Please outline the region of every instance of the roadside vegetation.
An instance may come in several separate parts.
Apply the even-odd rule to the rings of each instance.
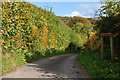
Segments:
[[[120,59],[117,57],[115,58],[116,62],[112,62],[110,61],[112,60],[108,59],[101,60],[100,56],[100,52],[99,51],[91,50],[85,50],[87,51],[83,51],[79,52],[78,57],[77,55],[77,60],[84,68],[92,79],[94,80],[98,79],[98,78],[102,80],[103,79],[111,79],[109,80],[113,79],[111,80],[118,79],[120,78],[120,67],[119,69],[120,63]]]
[[[94,43],[97,39],[99,41],[95,43],[98,44],[99,44],[100,39],[100,35],[98,34],[103,33],[111,33],[113,34],[114,52],[114,61],[111,61],[110,56],[110,42],[109,37],[104,37],[104,60],[101,60],[100,56],[100,45],[98,45],[99,47],[95,46],[96,48],[95,50],[93,47],[89,47],[88,49],[81,51],[77,57],[77,61],[81,64],[82,64],[85,69],[86,69],[88,73],[91,77],[92,78],[95,80],[97,79],[95,78],[106,79],[115,80],[120,79],[120,53],[119,55],[120,51],[120,45],[119,47],[120,43],[120,10],[119,12],[120,8],[120,2],[103,2],[102,4],[103,6],[97,11],[96,15],[100,15],[99,16],[95,24],[94,28],[97,32],[97,34],[98,38],[96,39],[95,39]],[[95,34],[94,39],[96,36]],[[90,43],[91,45],[91,40]],[[89,44],[88,46],[90,46]]]
[[[2,75],[9,72],[22,65],[36,60],[45,58],[57,55],[67,54],[74,53],[78,53],[77,60],[79,63],[83,65],[83,66],[91,77],[92,78],[109,78],[111,79],[116,78],[120,78],[120,68],[119,70],[120,62],[120,31],[120,2],[106,2],[101,4],[105,4],[100,8],[96,14],[96,15],[100,15],[96,17],[98,18],[94,18],[72,17],[63,17],[57,16],[52,12],[52,8],[48,6],[46,10],[38,7],[29,3],[25,2],[17,3],[19,2],[5,2],[3,3],[2,4],[2,29],[0,30],[2,34],[2,39],[0,40],[2,48]],[[100,37],[100,33],[112,33],[114,38],[115,60],[114,62],[111,62],[110,57],[107,56],[110,56],[109,40],[108,38],[104,38],[105,46],[104,45],[105,51],[105,59],[103,60],[100,59],[100,41],[101,43]],[[105,16],[102,15],[107,15]]]
[[[29,62],[46,57],[60,54],[64,54],[65,53],[60,53],[64,51],[71,45],[75,47],[75,49],[80,47],[83,46],[86,41],[85,39],[82,39],[82,37],[69,27],[61,20],[55,15],[53,14],[52,9],[53,8],[46,7],[49,9],[45,10],[29,3],[25,2],[20,2],[22,3],[16,2],[3,2],[2,5],[2,30],[1,28],[2,38],[1,42],[2,48],[2,74],[4,74],[16,68],[16,67],[26,63]]]

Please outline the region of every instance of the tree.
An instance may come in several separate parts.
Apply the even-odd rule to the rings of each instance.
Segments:
[[[114,45],[115,51],[119,53],[120,52],[119,48],[120,50],[119,44],[120,46],[120,41],[119,43],[120,39],[120,1],[116,2],[102,2],[102,6],[97,12],[98,16],[99,14],[99,19],[97,20],[94,28],[100,31],[100,33],[113,33],[114,41]],[[109,44],[109,39],[106,38],[105,40],[107,45]]]
[[[98,22],[97,20],[96,24],[95,28],[97,29],[100,29],[100,32],[110,32],[116,34],[120,34],[120,1],[118,2],[106,2],[102,3],[102,7],[96,12],[100,14],[97,14],[100,16]]]

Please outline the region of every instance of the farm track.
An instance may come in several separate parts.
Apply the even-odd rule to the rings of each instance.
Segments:
[[[80,67],[80,65],[77,65],[75,60],[77,55],[73,54],[67,54],[69,55],[65,55],[55,56],[50,58],[39,60],[35,62],[24,65],[21,67],[17,69],[13,72],[9,73],[8,74],[3,76],[4,77],[2,78],[7,80],[7,78],[39,78],[38,80],[44,80],[45,78],[49,80],[63,80],[63,78],[66,79],[64,78],[69,78],[69,80],[75,80],[73,79],[77,80],[76,79],[78,80],[89,79],[89,77],[85,72],[83,69],[83,68]],[[27,79],[23,79],[25,80]]]

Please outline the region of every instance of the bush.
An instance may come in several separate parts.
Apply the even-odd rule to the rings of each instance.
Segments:
[[[119,66],[120,66],[119,60],[116,61],[118,62],[112,62],[109,60],[101,60],[100,57],[100,53],[97,51],[92,50],[88,50],[86,51],[81,51],[77,57],[78,62],[83,65],[84,68],[86,69],[88,73],[91,77],[92,78],[96,80],[96,78],[111,79],[113,80],[116,79],[120,78],[120,70]]]

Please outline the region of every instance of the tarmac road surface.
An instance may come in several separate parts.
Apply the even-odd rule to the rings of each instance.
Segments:
[[[7,74],[2,77],[3,79],[5,78],[40,78],[37,80],[40,80],[41,77],[41,80],[47,79],[50,80],[50,79],[53,80],[65,80],[63,79],[68,80],[66,79],[71,80],[88,80],[88,79],[90,80],[89,76],[88,76],[80,65],[76,64],[76,60],[75,60],[77,55],[75,54],[66,54],[68,55],[53,56],[53,57],[40,60],[39,60],[35,62],[30,63],[22,66],[23,67],[20,67],[14,71]],[[23,79],[25,80],[27,79]]]

